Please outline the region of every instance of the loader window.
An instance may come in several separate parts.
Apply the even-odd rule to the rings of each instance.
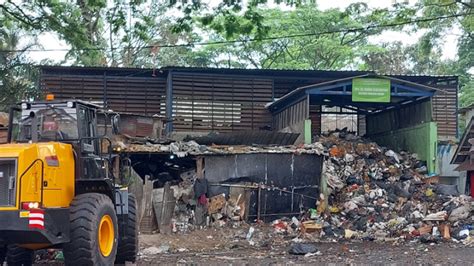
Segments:
[[[40,140],[74,140],[78,138],[77,121],[75,115],[70,115],[64,114],[64,110],[59,109],[59,113],[57,110],[52,109],[48,112],[42,114],[41,121],[41,129]]]
[[[81,124],[80,127],[81,133],[81,137],[94,137],[93,116],[92,112],[89,110],[84,108],[80,108],[79,111],[79,120]],[[92,143],[92,140],[88,140],[85,142],[89,143]]]
[[[16,142],[41,141],[63,141],[78,140],[78,134],[76,110],[73,108],[63,108],[39,106],[38,108],[33,107],[29,109],[21,111],[21,115],[15,116],[14,121],[16,130],[13,133],[13,141]]]
[[[94,121],[95,123],[94,111],[82,106],[78,108],[78,121],[79,123],[80,137],[84,139],[82,139],[82,143],[83,149],[90,152],[94,152],[95,150],[94,145],[95,147],[96,141],[90,138],[96,137],[95,136],[95,132]]]

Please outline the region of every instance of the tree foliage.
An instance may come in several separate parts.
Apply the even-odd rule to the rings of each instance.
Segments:
[[[25,51],[34,45],[34,43],[24,45],[23,47],[20,47],[20,35],[23,33],[13,26],[4,24],[0,31],[0,50],[18,50],[18,52],[12,53],[0,53],[0,111],[7,111],[10,105],[14,104],[19,100],[35,96],[36,91],[35,88],[36,72],[33,66],[25,56]]]
[[[369,29],[361,31],[342,31],[341,29],[361,28],[374,18],[365,4],[355,4],[343,11],[336,9],[322,11],[314,4],[299,6],[296,10],[283,11],[279,9],[270,9],[258,10],[258,12],[264,14],[262,27],[268,30],[264,33],[255,28],[249,31],[240,31],[232,35],[234,39],[243,41],[226,47],[221,46],[217,49],[232,60],[244,64],[245,67],[260,68],[305,69],[347,69],[353,67],[357,60],[357,49],[367,45],[369,36],[380,33],[381,29]],[[226,30],[224,34],[213,24],[203,27],[215,30],[214,41],[222,41],[229,37]],[[245,24],[245,14],[236,18],[236,24]],[[214,21],[217,25],[221,25],[221,21]],[[257,41],[246,42],[249,38]],[[208,48],[216,51],[215,47]],[[259,37],[264,39],[259,41]],[[283,36],[292,36],[287,38]]]
[[[388,8],[371,9],[364,3],[351,4],[344,10],[335,9],[323,10],[318,8],[317,1],[279,0],[233,0],[211,1],[204,5],[202,1],[129,0],[90,0],[56,1],[47,0],[15,1],[8,0],[0,3],[1,49],[11,51],[0,53],[3,69],[9,69],[2,79],[4,85],[0,99],[15,97],[26,97],[30,90],[24,88],[20,94],[12,93],[22,87],[31,87],[31,81],[26,85],[20,83],[29,80],[31,65],[23,50],[29,47],[19,43],[35,44],[35,38],[15,36],[16,32],[29,36],[38,36],[45,32],[54,33],[71,47],[64,61],[78,65],[95,66],[156,67],[169,65],[214,67],[305,69],[350,69],[368,70],[392,74],[416,73],[421,74],[451,74],[460,76],[461,88],[460,102],[463,106],[474,102],[473,66],[474,58],[474,18],[472,1],[449,0],[419,0],[416,5],[396,4]],[[385,40],[380,44],[371,43],[371,38],[387,30],[412,33],[424,32],[419,41],[411,45],[404,44],[398,40]],[[445,60],[441,57],[446,34],[451,34],[453,28],[460,32],[457,45],[457,59]],[[184,45],[185,43],[219,42],[222,44],[202,45]],[[465,14],[466,15],[435,20],[422,19]],[[418,19],[419,23],[406,23]],[[9,76],[17,79],[6,80]],[[16,43],[10,42],[16,37]]]

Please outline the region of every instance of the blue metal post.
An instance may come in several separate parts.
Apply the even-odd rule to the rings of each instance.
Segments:
[[[166,121],[167,119],[166,128],[166,133],[169,134],[173,131],[173,84],[172,79],[173,79],[171,70],[169,70],[167,78],[166,95],[166,104],[165,108],[166,112]]]

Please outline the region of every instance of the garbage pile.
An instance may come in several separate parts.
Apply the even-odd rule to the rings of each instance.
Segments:
[[[343,130],[321,136],[316,143],[297,146],[263,147],[243,146],[203,146],[191,141],[167,145],[148,145],[150,149],[168,150],[179,157],[191,154],[222,153],[255,153],[264,152],[287,153],[314,153],[324,155],[325,159],[323,170],[329,192],[325,197],[322,193],[314,209],[310,209],[299,217],[288,217],[275,220],[272,224],[275,233],[323,239],[361,239],[365,240],[414,239],[427,243],[439,242],[443,240],[461,241],[467,244],[474,243],[473,208],[471,197],[460,194],[455,185],[439,184],[439,176],[428,172],[427,163],[419,158],[417,154],[404,151],[396,152]],[[172,222],[174,232],[186,231],[197,226],[230,226],[235,227],[245,223],[245,212],[249,207],[245,195],[219,195],[208,198],[196,197],[206,192],[196,194],[192,187],[196,179],[194,177],[173,188],[176,202]],[[259,184],[248,184],[250,189],[268,189]],[[205,213],[197,214],[199,203],[205,206]]]
[[[417,238],[425,242],[436,242],[442,239],[451,239],[471,241],[469,236],[472,232],[473,219],[471,198],[464,195],[459,195],[456,185],[447,185],[439,184],[439,177],[431,175],[427,172],[426,162],[421,161],[416,154],[405,152],[398,153],[346,132],[334,132],[326,136],[322,136],[319,141],[327,150],[329,155],[322,173],[327,177],[329,196],[325,205],[326,200],[321,195],[317,215],[310,215],[309,219],[312,226],[321,228],[318,232],[321,237],[336,238],[357,238],[369,240],[395,238],[401,238],[410,239]]]
[[[207,181],[204,179],[199,179],[194,175],[173,186],[166,186],[154,189],[154,197],[153,204],[155,209],[156,219],[159,225],[160,232],[166,232],[169,227],[173,233],[184,233],[201,228],[212,227],[222,227],[226,226],[239,227],[246,219],[246,211],[248,203],[245,198],[245,193],[225,195],[227,194],[219,194],[208,198],[205,196],[207,192]],[[204,189],[198,185],[204,181]],[[199,197],[195,195],[204,196]]]

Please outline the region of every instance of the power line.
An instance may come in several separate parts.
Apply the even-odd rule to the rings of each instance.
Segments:
[[[412,24],[435,21],[465,16],[473,15],[474,13],[460,13],[458,14],[448,15],[435,17],[415,19],[396,23],[378,24],[369,25],[365,27],[345,28],[346,29],[332,30],[310,33],[304,33],[280,36],[273,36],[262,38],[254,38],[234,40],[203,42],[193,42],[182,44],[151,45],[140,47],[129,47],[132,48],[140,48],[144,49],[161,48],[189,47],[210,45],[233,44],[268,41],[282,39],[290,39],[294,38],[318,36],[340,33],[356,32],[365,31],[373,29],[377,29],[390,28]],[[19,49],[15,50],[0,50],[0,53],[31,52],[67,52],[71,50],[86,51],[111,51],[121,49],[119,48],[112,49],[96,47],[96,48],[69,49],[65,48],[45,49],[29,49],[23,50]]]

